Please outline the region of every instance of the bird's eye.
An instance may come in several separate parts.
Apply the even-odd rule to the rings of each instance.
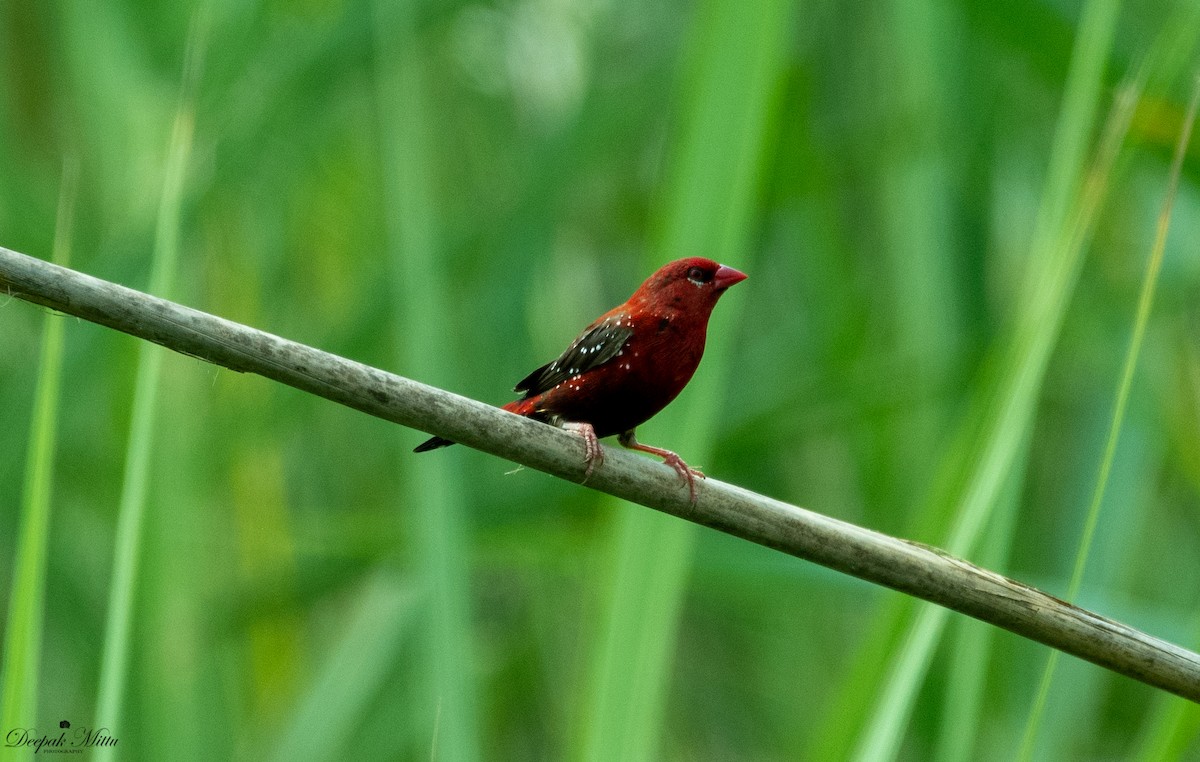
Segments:
[[[693,267],[688,270],[687,276],[689,280],[698,285],[702,285],[708,283],[712,278],[712,273],[708,272],[702,268],[698,267]]]

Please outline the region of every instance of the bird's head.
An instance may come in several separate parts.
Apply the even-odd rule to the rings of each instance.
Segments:
[[[675,310],[706,319],[721,295],[730,287],[747,278],[744,273],[706,258],[692,257],[669,262],[649,277],[631,298],[629,302],[663,310]]]

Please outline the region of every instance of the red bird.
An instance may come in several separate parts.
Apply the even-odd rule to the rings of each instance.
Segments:
[[[694,476],[704,476],[699,470],[689,467],[675,452],[638,443],[634,435],[635,428],[659,412],[681,392],[696,370],[704,351],[708,321],[716,302],[728,288],[748,277],[743,273],[705,258],[691,257],[668,263],[648,278],[628,301],[596,319],[557,359],[535,370],[517,384],[514,390],[525,396],[502,407],[509,412],[578,432],[585,442],[586,479],[604,458],[598,439],[616,434],[622,446],[659,456],[687,483],[693,504],[696,498]],[[422,452],[453,444],[450,440],[434,436],[414,449]]]

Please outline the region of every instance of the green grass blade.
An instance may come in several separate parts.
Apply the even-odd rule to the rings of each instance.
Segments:
[[[697,8],[684,72],[685,108],[676,141],[669,187],[660,216],[661,230],[646,265],[647,272],[667,261],[686,256],[706,256],[747,269],[747,241],[768,125],[773,112],[791,6],[789,0],[763,0],[751,6],[729,0],[709,0]],[[695,538],[695,527],[661,515],[621,504],[614,534],[604,624],[592,648],[590,691],[585,700],[581,745],[583,759],[652,759],[658,757],[677,629]],[[739,295],[735,290],[716,311],[708,332],[710,337],[703,366],[678,402],[638,432],[644,441],[668,445],[700,467],[713,455],[712,443],[726,379]]]
[[[1024,292],[1030,294],[1017,317],[1016,333],[1001,381],[1004,386],[978,468],[963,500],[957,524],[946,545],[951,554],[968,555],[979,539],[981,526],[987,522],[1004,474],[1011,467],[1021,439],[1032,422],[1036,409],[1037,395],[1068,304],[1115,157],[1132,116],[1132,103],[1113,120],[1092,181],[1084,187],[1083,170],[1088,141],[1094,130],[1106,62],[1111,47],[1120,0],[1095,0],[1085,4],[1068,78],[1066,94],[1051,155],[1048,178],[1031,247],[1029,275]]]
[[[952,90],[964,52],[959,36],[946,31],[953,27],[954,11],[943,3],[895,0],[880,8],[887,22],[878,25],[872,51],[880,60],[874,65],[888,72],[889,86],[871,98],[878,101],[873,121],[889,124],[885,138],[871,154],[879,177],[877,193],[882,241],[881,252],[889,269],[887,278],[888,350],[907,360],[911,375],[906,383],[914,404],[887,435],[894,438],[897,461],[890,465],[888,511],[910,516],[915,501],[925,494],[933,462],[926,454],[940,445],[936,435],[945,427],[944,415],[935,403],[939,390],[948,384],[964,329],[961,296],[956,290],[953,276],[960,266],[952,208],[956,166],[966,159],[955,150]]]
[[[1129,758],[1138,762],[1160,762],[1164,760],[1183,760],[1192,758],[1200,748],[1200,706],[1174,696],[1162,696],[1150,717],[1150,724],[1137,749]]]
[[[128,676],[128,661],[133,649],[131,638],[141,545],[154,439],[153,434],[158,412],[158,390],[164,350],[155,345],[143,344],[138,347],[138,358],[129,438],[119,507],[114,558],[94,726],[119,732],[124,692]],[[157,220],[149,291],[164,296],[171,290],[179,254],[180,221],[186,173],[193,142],[194,119],[191,95],[199,75],[204,27],[202,11],[192,24],[179,104],[169,141]],[[116,747],[99,747],[96,759],[112,759]]]
[[[345,758],[345,750],[367,709],[392,673],[380,666],[394,663],[401,646],[413,623],[417,600],[410,584],[393,568],[383,567],[367,581],[342,634],[337,639],[318,668],[279,740],[271,746],[270,758],[278,760],[336,760]]]
[[[421,54],[424,47],[413,4],[376,3],[375,47],[378,60],[377,82],[382,142],[383,204],[397,305],[396,315],[402,368],[413,376],[453,388],[451,368],[450,298],[447,269],[439,251],[431,157],[438,148],[432,132],[434,99],[424,91],[430,79]],[[456,464],[462,453],[456,448],[420,456],[404,452],[406,511],[399,511],[414,526],[415,555],[424,588],[423,668],[426,685],[422,734],[429,745],[418,752],[436,759],[469,760],[480,757],[480,734],[476,696],[470,604],[470,585],[464,522],[466,509],[462,474]]]
[[[959,502],[957,520],[945,547],[954,555],[969,555],[992,514],[1005,479],[1019,463],[1023,443],[1033,423],[1038,395],[1049,358],[1072,292],[1090,227],[1072,220],[1072,210],[1086,209],[1080,198],[1086,150],[1091,137],[1105,69],[1119,11],[1119,0],[1094,0],[1084,6],[1070,68],[1064,103],[1055,137],[1045,189],[1031,247],[1028,296],[1021,308],[1011,350],[1004,361],[997,404],[989,419],[980,458]],[[854,751],[855,759],[875,760],[895,758],[935,648],[940,639],[949,612],[936,606],[922,605]]]
[[[1172,696],[1159,696],[1148,716],[1138,744],[1128,757],[1139,762],[1158,762],[1162,760],[1190,759],[1200,750],[1200,705]],[[1185,368],[1186,388],[1193,401],[1193,407],[1181,415],[1187,434],[1187,442],[1193,450],[1199,451],[1197,438],[1200,428],[1194,425],[1200,417],[1200,352],[1189,332],[1184,341],[1181,353]],[[1192,610],[1190,618],[1193,650],[1200,644],[1200,614]]]
[[[1140,352],[1158,284],[1174,202],[1200,99],[1200,77],[1198,77],[1192,95],[1169,173],[1167,193],[1158,220],[1155,239],[1140,290],[1132,333],[1117,388],[1113,411],[1096,482],[1086,517],[1066,595],[1066,600],[1075,600],[1081,588],[1089,554],[1099,522],[1100,512],[1108,486]],[[1024,732],[1019,759],[1031,760],[1060,653],[1052,650],[1045,667]]]
[[[14,563],[12,586],[4,643],[3,673],[0,679],[0,728],[36,728],[39,687],[39,664],[41,657],[46,571],[64,339],[64,318],[49,312],[45,317],[45,329],[39,362],[39,370],[27,454],[21,510],[21,521]],[[69,264],[74,208],[77,192],[77,164],[68,160],[63,171],[52,257],[54,262],[65,266]]]
[[[983,724],[985,693],[990,651],[997,630],[992,626],[967,617],[953,619],[957,632],[957,640],[952,654],[953,666],[940,717],[941,725],[935,757],[941,762],[967,762],[978,758],[978,736]],[[1007,481],[989,532],[989,544],[980,550],[980,562],[987,569],[1002,569],[1006,566],[1013,535],[1017,527],[1018,512],[1013,504],[1019,502],[1019,488],[1024,483],[1026,457],[1020,454],[1016,460],[1021,465]]]

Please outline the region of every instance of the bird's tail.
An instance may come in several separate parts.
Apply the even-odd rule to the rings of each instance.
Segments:
[[[535,409],[531,399],[521,399],[503,405],[501,409],[520,415],[529,416]],[[455,444],[456,443],[451,440],[435,436],[425,441],[414,448],[413,452],[419,453],[437,449]]]
[[[414,448],[413,452],[418,453],[424,452],[455,444],[453,441],[443,438],[435,436],[425,441]]]

